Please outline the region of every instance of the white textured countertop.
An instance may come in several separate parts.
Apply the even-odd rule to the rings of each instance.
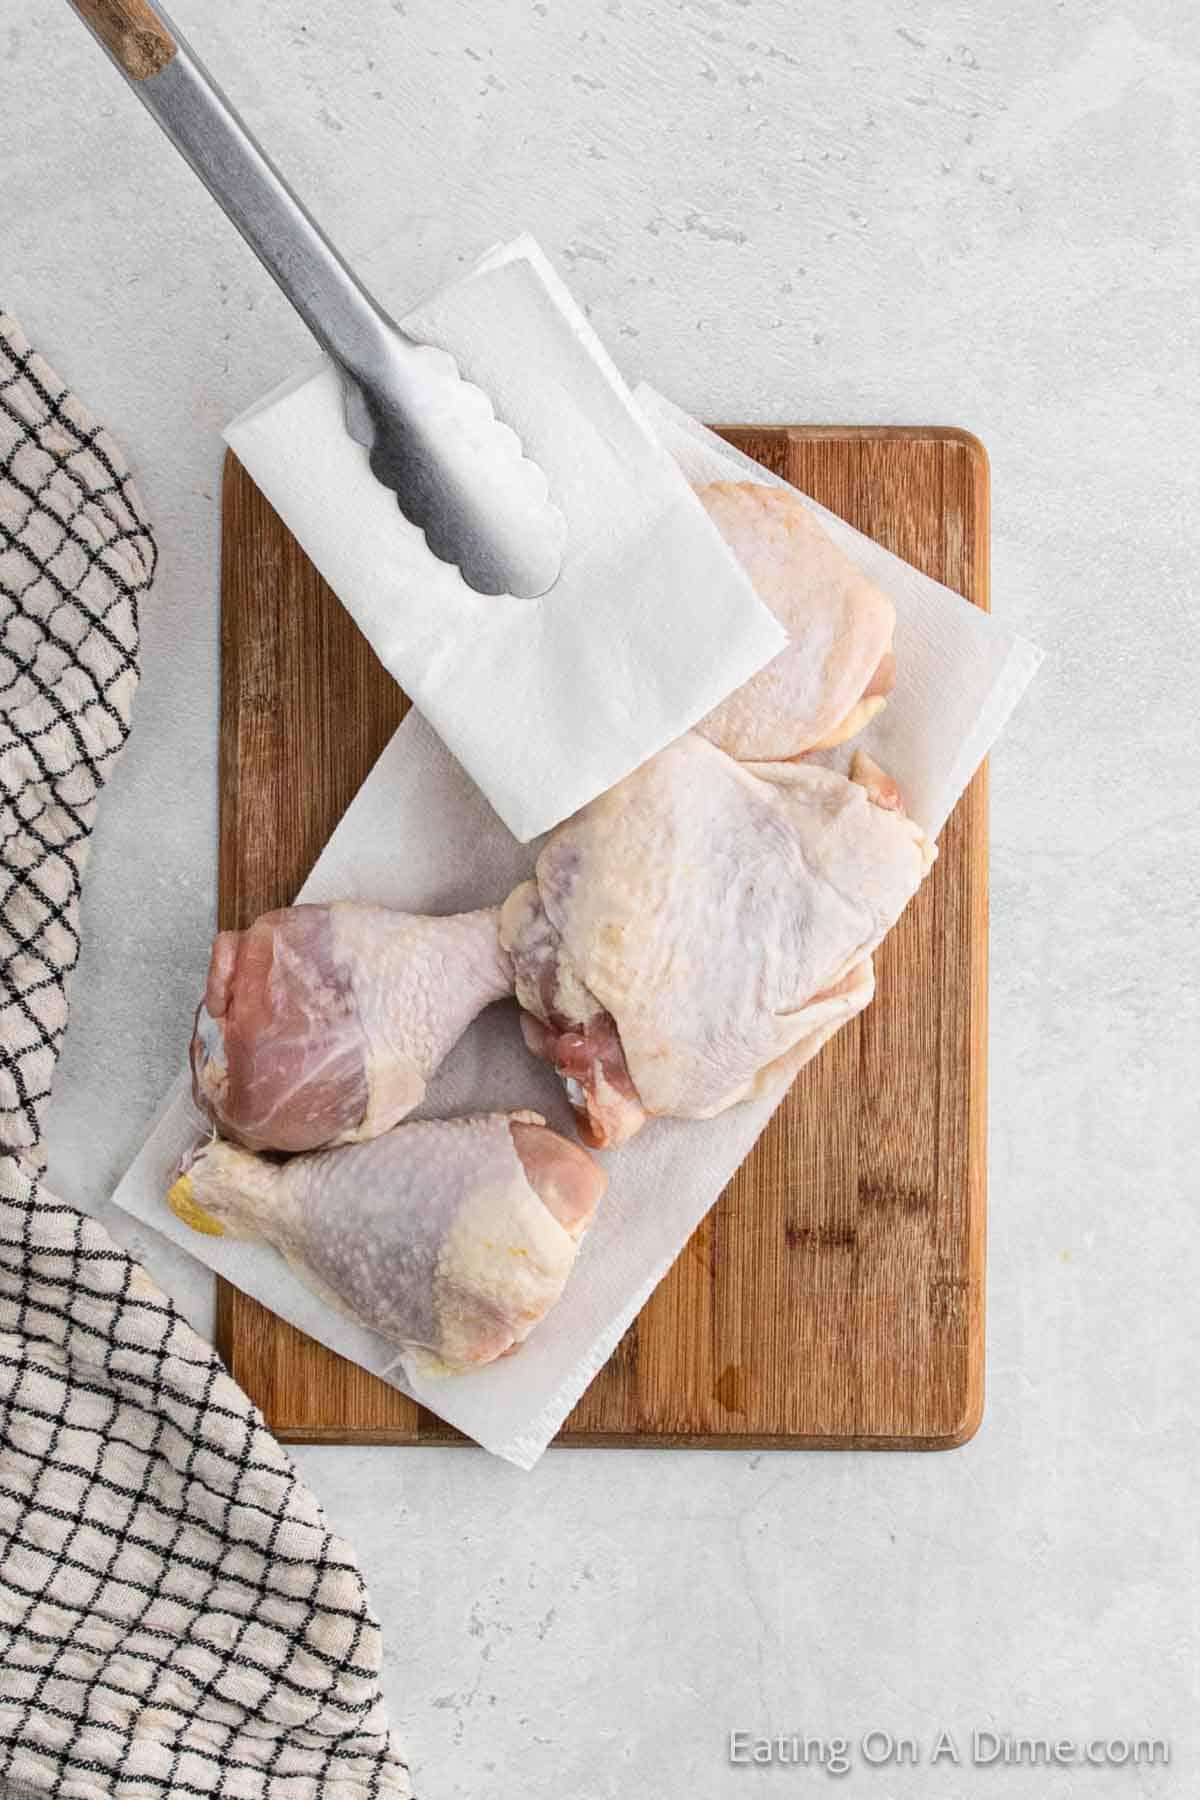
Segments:
[[[906,1733],[921,1740],[922,1767],[852,1767],[838,1791],[868,1797],[974,1795],[982,1776],[928,1756],[936,1731],[1006,1730],[1059,1738],[1163,1736],[1173,1744],[1166,1771],[992,1768],[985,1782],[1003,1796],[1197,1791],[1196,1202],[1200,1198],[1197,733],[1200,15],[1182,0],[791,4],[789,0],[363,0],[339,9],[286,0],[173,0],[177,19],[368,280],[399,308],[498,238],[532,228],[625,368],[705,417],[961,423],[980,433],[993,458],[995,612],[1043,644],[1050,657],[993,763],[990,1293],[987,1420],[969,1448],[942,1457],[555,1452],[529,1477],[471,1452],[308,1448],[296,1460],[360,1555],[386,1629],[388,1695],[425,1799],[594,1800],[797,1791],[802,1772],[728,1766],[727,1732]],[[206,957],[214,910],[219,426],[310,351],[287,307],[62,5],[0,22],[0,299],[124,444],[146,490],[162,553],[132,744],[104,803],[85,899],[85,947],[50,1126],[53,1184],[106,1219],[206,1326],[210,1282],[104,1203],[175,1067]]]

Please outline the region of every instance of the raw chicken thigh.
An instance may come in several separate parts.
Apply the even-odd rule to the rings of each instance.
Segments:
[[[367,1142],[278,1162],[215,1139],[196,1149],[167,1197],[174,1213],[199,1232],[271,1242],[312,1290],[350,1317],[400,1346],[423,1352],[426,1367],[455,1371],[487,1363],[517,1348],[559,1298],[607,1178],[586,1152],[547,1129],[537,1113],[517,1113],[448,1121],[413,1122]]]
[[[388,1130],[421,1103],[428,1081],[470,1023],[488,1004],[512,993],[512,967],[498,944],[496,908],[441,918],[405,914],[374,905],[346,903],[292,907],[265,914],[246,932],[222,932],[214,941],[204,1000],[198,1011],[191,1051],[194,1096],[219,1131],[248,1148],[297,1151],[370,1138]]]
[[[779,760],[846,742],[883,707],[896,679],[892,642],[895,617],[891,601],[839,550],[811,509],[791,491],[754,483],[715,482],[699,489],[697,495],[765,602],[789,632],[791,644],[704,718],[695,730],[743,762]]]
[[[535,879],[514,890],[501,913],[501,941],[512,957],[526,1043],[562,1074],[587,1142],[610,1147],[628,1140],[650,1116],[712,1117],[775,1079],[790,1078],[873,993],[871,954],[914,893],[936,852],[905,814],[896,785],[860,752],[850,778],[811,763],[738,763],[695,733],[686,735],[555,830],[538,857]]]

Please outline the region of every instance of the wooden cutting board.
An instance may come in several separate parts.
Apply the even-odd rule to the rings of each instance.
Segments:
[[[940,1449],[972,1436],[982,1410],[986,1107],[987,798],[982,770],[947,823],[935,869],[877,956],[878,996],[803,1072],[751,1155],[567,1421],[558,1442],[575,1445]],[[289,902],[408,705],[350,619],[232,455],[224,477],[223,536],[220,925],[245,928],[261,911]],[[730,440],[914,564],[986,608],[988,601],[988,468],[982,446],[956,429],[724,428]],[[283,1440],[421,1444],[463,1441],[450,1426],[220,1282],[217,1339],[227,1365]]]

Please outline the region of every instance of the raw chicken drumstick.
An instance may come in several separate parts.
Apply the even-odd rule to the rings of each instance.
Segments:
[[[791,1078],[841,1024],[864,1007],[874,993],[871,954],[916,890],[936,851],[905,815],[897,785],[860,751],[849,778],[810,762],[740,764],[696,734],[687,734],[555,830],[538,856],[535,879],[515,889],[501,912],[501,941],[512,955],[526,1043],[562,1075],[586,1142],[607,1148],[629,1140],[650,1115],[711,1118],[776,1078]]]
[[[883,708],[896,679],[892,643],[895,615],[891,601],[836,546],[813,511],[793,492],[756,483],[716,482],[697,489],[699,499],[750,578],[758,594],[786,627],[792,643],[702,720],[695,730],[740,761],[781,760],[846,742]]]
[[[194,1099],[221,1133],[251,1149],[298,1151],[374,1137],[399,1122],[422,1101],[428,1081],[467,1027],[488,1004],[512,993],[511,963],[498,945],[498,908],[440,918],[411,915],[374,905],[346,903],[292,907],[264,914],[245,932],[221,932],[214,942],[204,999],[198,1011],[191,1049]]]
[[[430,1365],[452,1372],[486,1363],[518,1347],[559,1298],[607,1178],[586,1152],[547,1129],[537,1113],[407,1123],[372,1141],[275,1162],[214,1138],[194,1151],[167,1198],[176,1215],[199,1232],[270,1242],[320,1298],[395,1344],[426,1352]]]

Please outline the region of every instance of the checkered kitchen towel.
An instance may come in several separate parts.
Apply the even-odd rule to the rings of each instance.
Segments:
[[[77,955],[80,881],[100,790],[126,737],[137,680],[138,608],[153,579],[155,547],[121,452],[0,313],[0,1792],[80,1797],[259,1796],[288,1800],[410,1794],[405,1768],[389,1745],[379,1694],[380,1637],[357,1568],[250,1403],[145,1273],[90,1218],[56,1200],[41,1184],[40,1125],[68,1015],[67,986]]]

